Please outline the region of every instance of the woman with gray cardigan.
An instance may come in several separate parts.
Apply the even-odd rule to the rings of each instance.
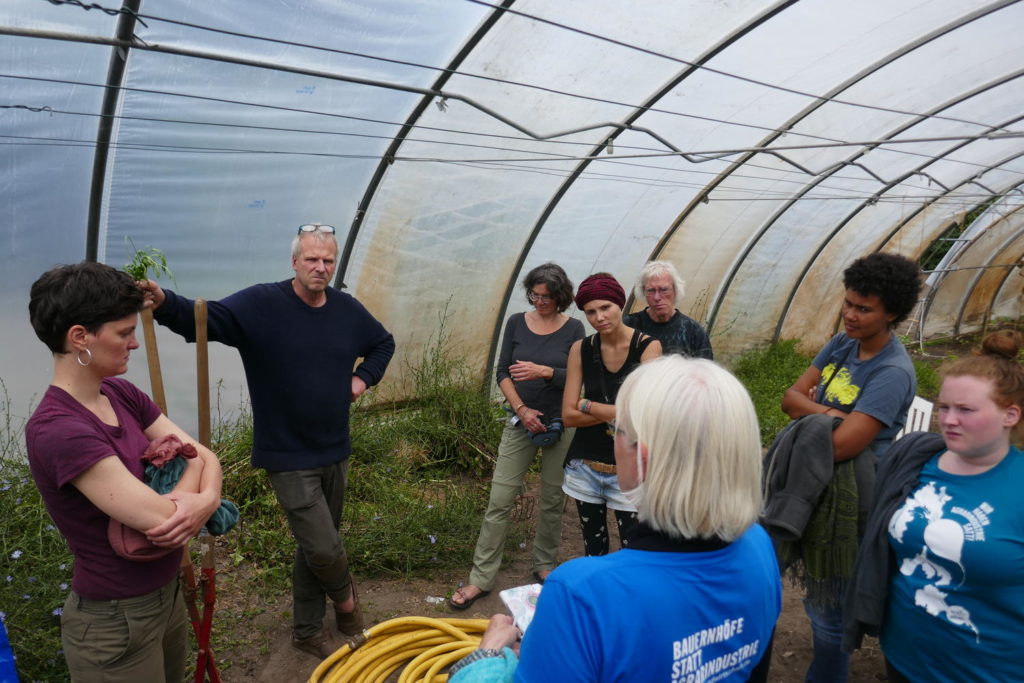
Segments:
[[[541,584],[555,567],[561,527],[563,463],[573,432],[561,433],[561,404],[569,349],[574,342],[584,337],[583,323],[563,314],[573,299],[573,285],[562,268],[554,263],[546,263],[530,270],[522,284],[533,310],[512,315],[507,321],[496,372],[498,386],[514,414],[504,429],[493,474],[489,502],[476,545],[469,583],[455,590],[448,601],[453,609],[464,610],[491,591],[499,568],[508,525],[508,517],[527,471],[538,453],[542,453],[540,511],[534,543],[532,576]]]

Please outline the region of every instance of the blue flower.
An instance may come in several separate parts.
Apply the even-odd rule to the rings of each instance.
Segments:
[[[61,616],[63,612],[62,607],[58,607],[52,610],[52,615],[55,616]]]
[[[18,559],[22,556],[23,552],[22,550],[15,550],[15,551],[11,553],[10,557],[12,558],[10,559]]]
[[[436,539],[435,536],[432,535],[428,535],[431,545],[432,544],[436,543]]]
[[[68,584],[63,582],[59,584],[59,586],[60,590],[64,591],[68,589]]]

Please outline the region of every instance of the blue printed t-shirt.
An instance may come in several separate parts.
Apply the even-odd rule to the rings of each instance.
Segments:
[[[545,582],[534,617],[524,636],[515,680],[521,683],[546,682],[577,683],[652,681],[683,683],[701,681],[745,682],[767,649],[781,608],[781,584],[772,544],[763,528],[755,525],[723,549],[704,552],[659,552],[626,548],[610,555],[574,559],[558,567]]]
[[[1024,478],[1024,453],[1013,447],[1003,461],[989,471],[976,475],[954,475],[938,469],[938,454],[923,467],[918,486],[894,514],[889,524],[889,537],[899,568],[892,578],[886,620],[881,633],[881,643],[886,656],[899,671],[911,679],[954,683],[1024,681],[1024,498],[1019,491]]]
[[[857,411],[873,417],[884,425],[871,444],[876,457],[882,457],[896,435],[905,424],[906,416],[916,391],[916,376],[911,359],[894,334],[874,357],[863,361],[858,359],[859,342],[840,332],[830,340],[814,359],[813,365],[821,371],[816,402],[847,412]]]

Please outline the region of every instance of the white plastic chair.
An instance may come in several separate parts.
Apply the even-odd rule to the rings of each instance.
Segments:
[[[907,415],[906,422],[903,428],[893,439],[900,439],[905,433],[920,431],[928,431],[930,423],[933,407],[932,402],[925,400],[919,396],[915,396],[909,409]]]

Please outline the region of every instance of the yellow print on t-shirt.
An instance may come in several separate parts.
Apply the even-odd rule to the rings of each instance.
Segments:
[[[837,375],[835,363],[829,363],[822,371],[821,382],[826,385],[825,393],[821,400],[824,403],[834,403],[845,406],[854,405],[861,388],[852,383],[850,372],[845,366],[839,369]],[[833,373],[836,375],[833,380]]]

